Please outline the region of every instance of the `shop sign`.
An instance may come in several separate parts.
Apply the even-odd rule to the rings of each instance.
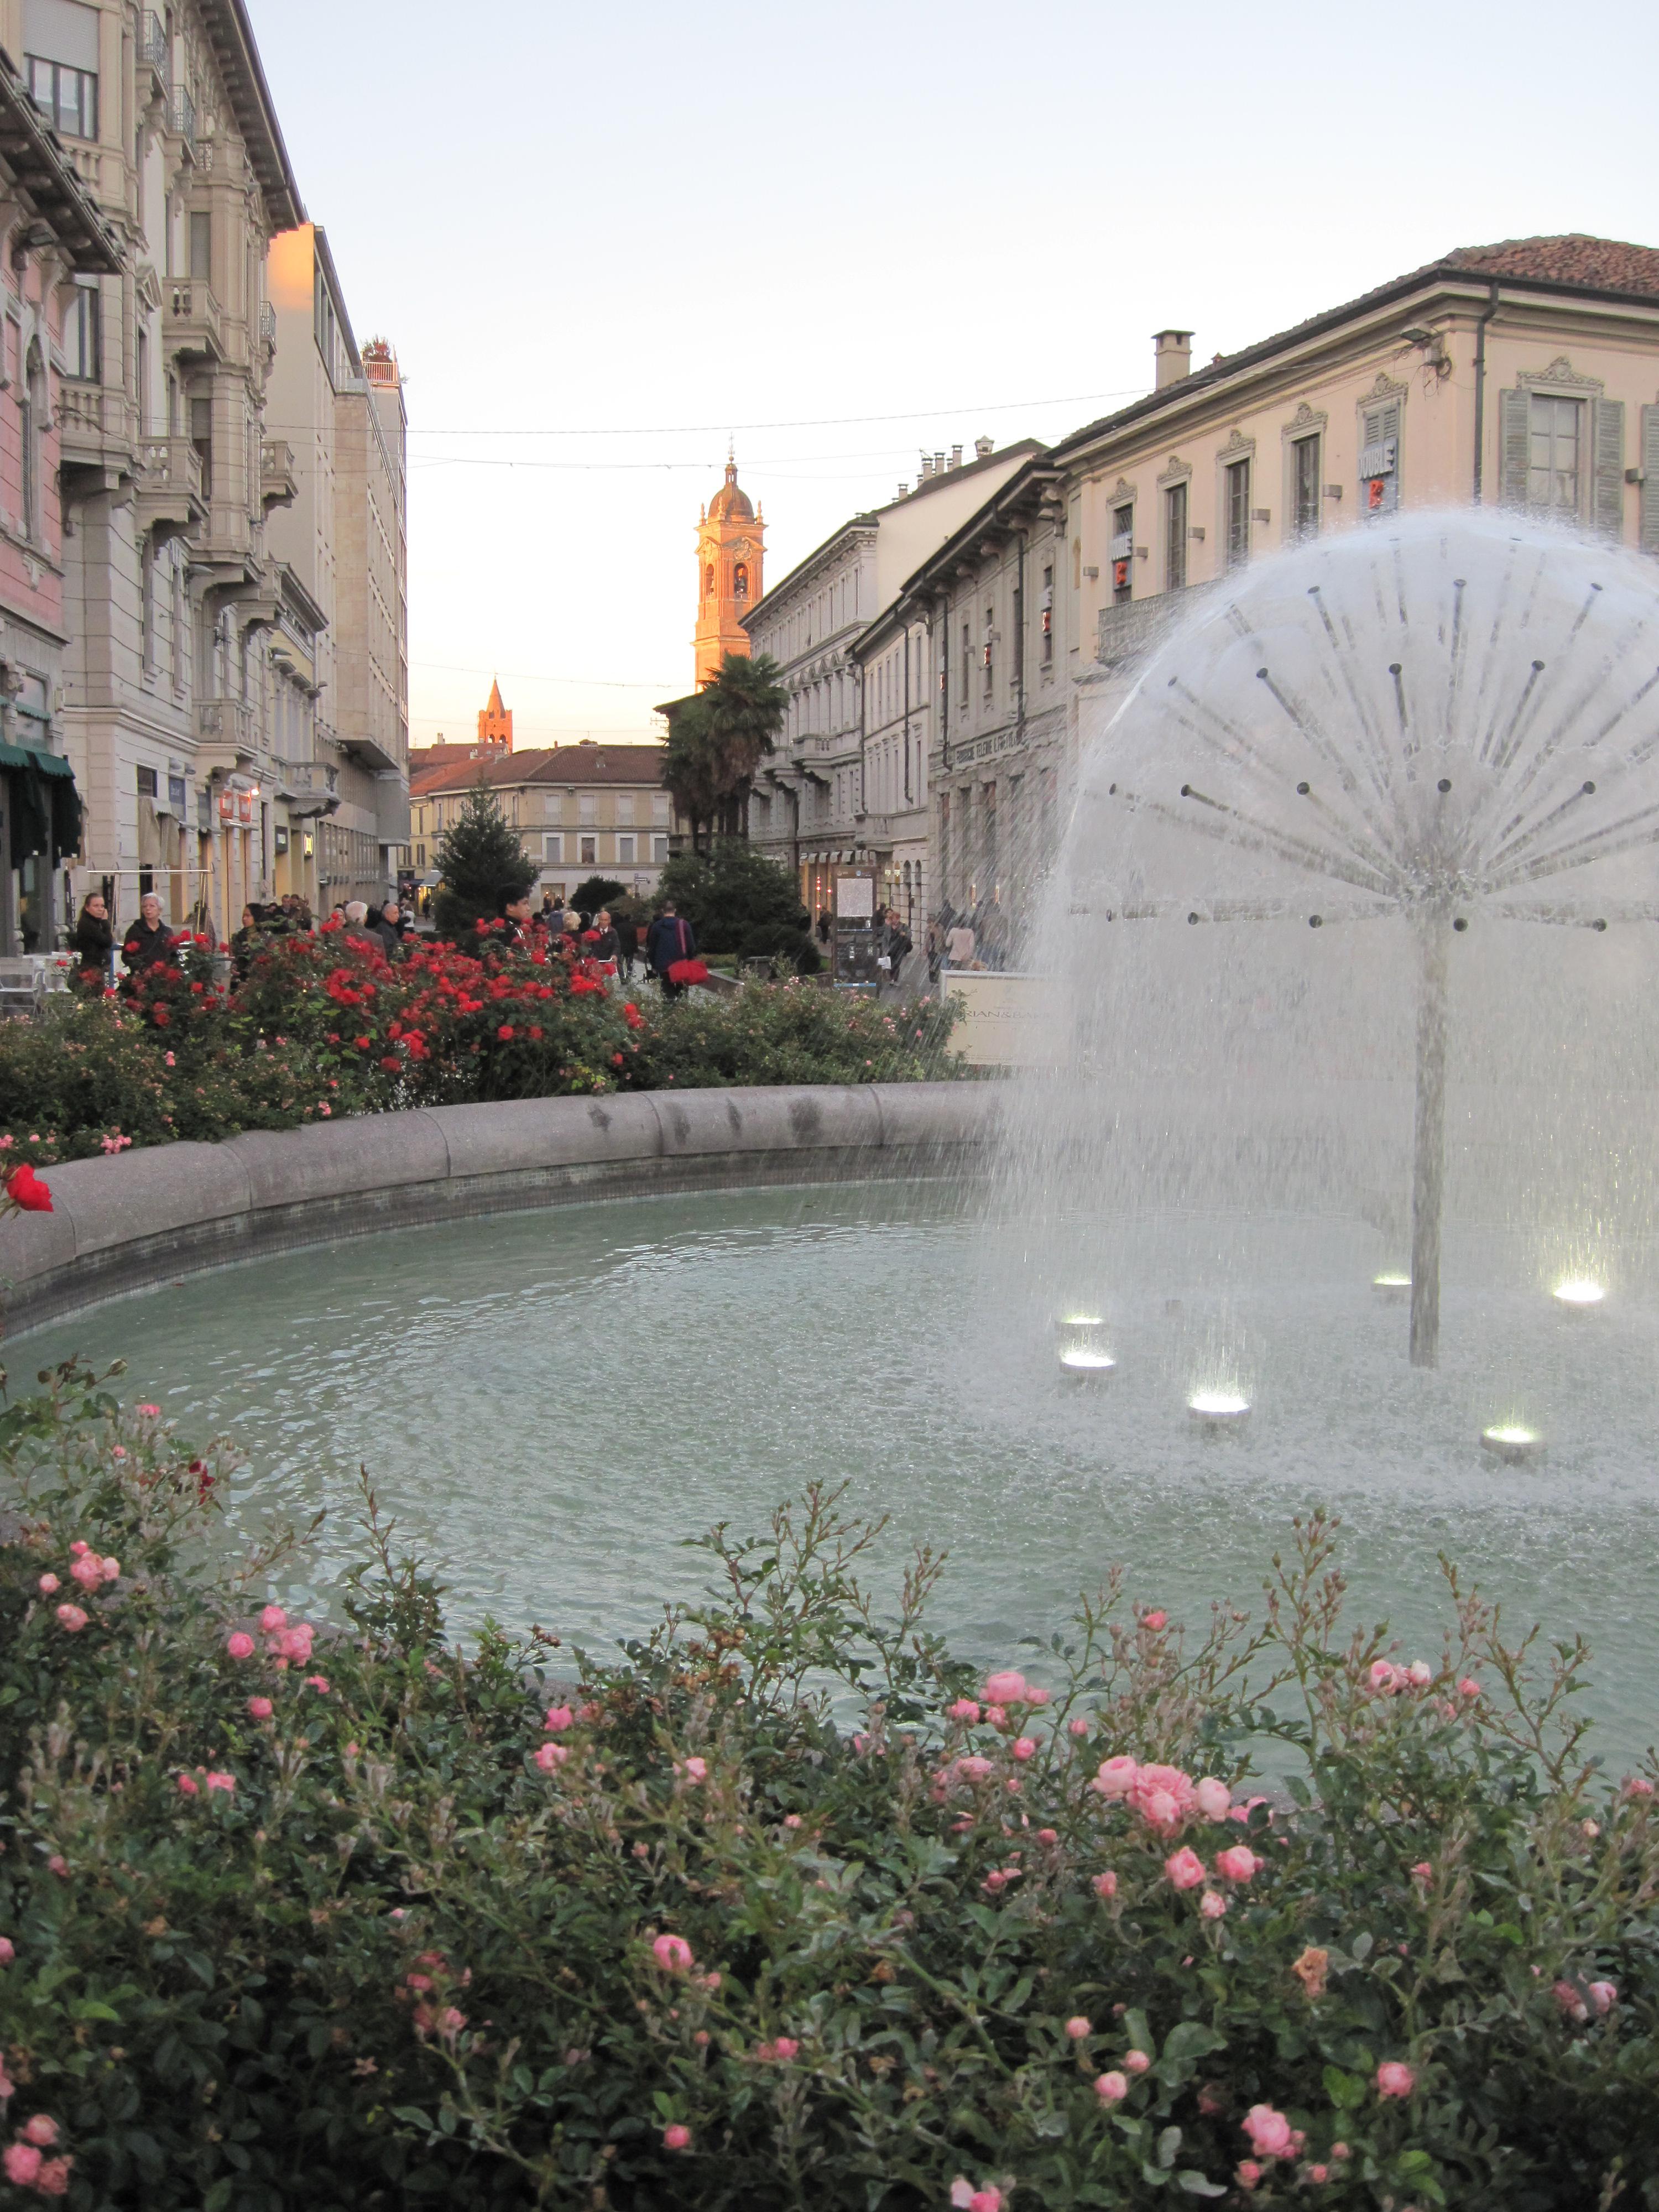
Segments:
[[[234,821],[235,816],[235,793],[227,789],[221,792],[219,798],[219,814],[222,820]]]

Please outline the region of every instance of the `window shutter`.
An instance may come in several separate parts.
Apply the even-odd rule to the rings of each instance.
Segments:
[[[1625,404],[1601,398],[1594,403],[1594,467],[1592,523],[1595,528],[1617,539],[1622,536]]]
[[[1360,514],[1374,515],[1393,513],[1401,506],[1401,408],[1397,399],[1361,409],[1362,451],[1366,452],[1393,439],[1395,450],[1393,470],[1380,479],[1362,479]],[[1381,488],[1373,493],[1370,486],[1375,481]]]
[[[1641,465],[1644,475],[1640,495],[1640,543],[1644,550],[1659,554],[1659,405],[1644,405],[1641,410]]]
[[[1500,453],[1499,501],[1505,506],[1525,507],[1527,501],[1529,451],[1529,394],[1523,389],[1502,390],[1499,396]]]

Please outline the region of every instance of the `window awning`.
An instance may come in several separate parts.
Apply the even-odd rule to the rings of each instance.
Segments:
[[[72,778],[72,769],[67,758],[41,747],[19,745],[0,742],[0,769],[32,769],[48,776]]]

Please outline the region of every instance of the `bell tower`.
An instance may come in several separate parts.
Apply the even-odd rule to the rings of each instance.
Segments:
[[[697,534],[698,599],[694,641],[696,688],[702,689],[717,675],[726,653],[748,656],[751,647],[740,618],[763,595],[764,522],[738,484],[735,459],[729,453],[723,483],[700,516]]]
[[[477,744],[480,750],[513,751],[513,713],[504,707],[497,680],[493,682],[488,703],[477,714]]]

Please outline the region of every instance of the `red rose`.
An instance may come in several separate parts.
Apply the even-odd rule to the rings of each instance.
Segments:
[[[544,1036],[544,1031],[541,1027],[532,1025],[527,1032],[532,1040],[538,1041]]]
[[[401,1072],[401,1063],[395,1055],[382,1058],[380,1064],[383,1070],[389,1073],[396,1073]]]
[[[357,1048],[367,1050],[372,1048],[372,1040],[370,1036],[364,1035],[357,1037],[355,1041]]]
[[[152,1010],[152,1018],[156,1026],[167,1026],[170,1020],[170,1015],[167,1008],[163,1006],[156,1006]]]
[[[13,1204],[21,1210],[33,1212],[52,1212],[53,1208],[50,1188],[39,1176],[32,1165],[24,1162],[3,1178],[6,1194]]]
[[[623,1053],[618,1052],[612,1055],[612,1063],[614,1066],[621,1067],[624,1064]]]
[[[501,1041],[510,1041],[515,1033],[512,1024],[502,1024],[498,1028],[496,1033],[498,1039]]]

